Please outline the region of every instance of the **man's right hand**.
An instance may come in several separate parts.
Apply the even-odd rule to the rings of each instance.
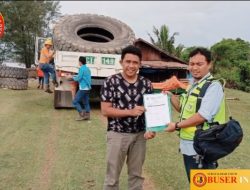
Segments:
[[[143,114],[145,110],[146,109],[142,106],[136,106],[132,109],[131,110],[131,116],[137,117]]]

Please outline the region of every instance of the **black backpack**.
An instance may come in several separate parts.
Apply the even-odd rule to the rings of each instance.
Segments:
[[[239,122],[229,117],[229,121],[228,122],[224,124],[214,123],[211,125],[209,129],[204,130],[202,129],[203,125],[204,124],[197,126],[197,129],[194,138],[194,142],[193,146],[198,155],[200,155],[202,159],[206,162],[214,162],[223,157],[229,154],[234,151],[237,146],[241,143],[243,136],[243,132]],[[197,112],[199,108],[202,100],[203,95],[204,96],[207,89],[212,82],[212,80],[208,80],[201,89],[198,100],[197,101],[196,108]]]

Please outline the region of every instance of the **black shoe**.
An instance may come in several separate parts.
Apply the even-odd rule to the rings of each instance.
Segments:
[[[53,81],[53,85],[56,87],[58,87],[58,82],[57,81]]]
[[[80,112],[78,117],[74,120],[79,121],[80,121],[84,120],[85,114],[85,112],[83,111],[81,112]]]
[[[83,118],[85,120],[90,120],[90,113],[88,112],[86,112]]]
[[[49,93],[53,93],[54,92],[49,89],[46,89],[45,92]]]

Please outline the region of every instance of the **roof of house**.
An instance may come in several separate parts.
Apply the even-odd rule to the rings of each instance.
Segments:
[[[170,57],[171,58],[177,62],[182,63],[187,65],[188,64],[184,61],[174,56],[167,53],[161,49],[154,45],[140,38],[138,38],[135,42],[135,43],[140,42],[141,42],[149,46],[154,49],[155,49],[160,52],[161,55],[166,57]]]

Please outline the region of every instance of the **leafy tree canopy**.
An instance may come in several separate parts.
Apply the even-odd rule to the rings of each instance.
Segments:
[[[0,46],[6,48],[0,52],[0,60],[4,60],[9,56],[16,55],[17,60],[26,64],[26,67],[30,67],[34,62],[34,54],[35,40],[36,36],[42,36],[49,37],[51,34],[51,30],[50,30],[52,22],[60,15],[59,11],[60,7],[59,5],[59,1],[0,1],[0,11],[4,17],[5,23],[5,33],[3,39],[1,39]]]
[[[244,61],[250,60],[250,43],[239,38],[235,39],[237,40],[229,39],[224,39],[221,41],[213,45],[211,48],[212,54],[213,52],[214,61],[218,63],[218,64],[221,63],[225,62],[229,65],[228,66],[232,65],[233,66],[238,65],[238,61],[241,60],[246,60]]]
[[[215,44],[211,47],[211,50],[213,54],[214,60],[214,64],[216,67],[215,74],[220,77],[222,77],[226,79],[228,83],[228,87],[236,88],[239,89],[250,92],[250,43],[239,38],[235,39],[224,39],[221,41]]]

